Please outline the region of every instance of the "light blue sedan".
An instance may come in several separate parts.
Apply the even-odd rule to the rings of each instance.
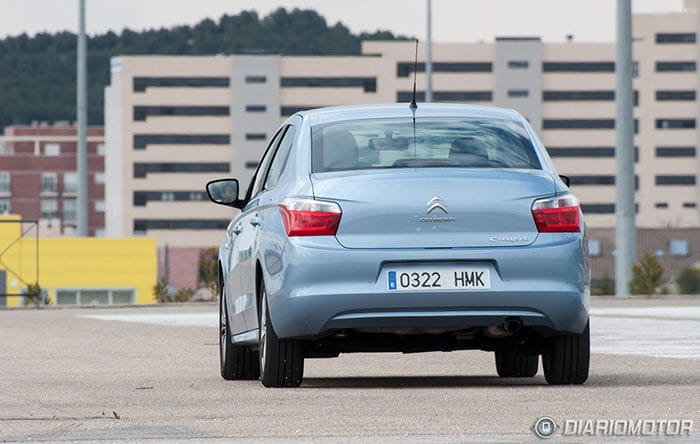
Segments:
[[[589,270],[585,227],[578,201],[556,172],[541,142],[525,119],[513,110],[466,105],[420,104],[415,109],[403,104],[319,108],[293,115],[277,129],[245,194],[236,179],[220,179],[206,185],[213,202],[240,209],[229,225],[219,251],[221,375],[226,379],[260,379],[266,387],[301,385],[305,358],[335,357],[344,352],[414,352],[477,349],[495,352],[496,371],[502,377],[534,377],[541,354],[546,381],[551,384],[581,384],[587,379],[589,367]]]

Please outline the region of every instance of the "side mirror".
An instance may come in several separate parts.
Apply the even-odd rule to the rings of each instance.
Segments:
[[[564,184],[568,187],[570,186],[570,179],[568,176],[560,175],[559,176],[560,178]]]
[[[213,202],[222,205],[237,207],[240,202],[238,199],[239,187],[238,181],[235,179],[217,179],[207,183],[206,189],[209,199]]]

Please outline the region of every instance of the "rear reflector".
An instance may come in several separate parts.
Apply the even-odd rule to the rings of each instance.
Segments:
[[[533,203],[532,212],[537,228],[539,232],[581,232],[580,219],[580,212],[579,203],[575,196],[569,194],[538,200]]]
[[[279,208],[287,235],[291,237],[296,236],[312,236],[335,235],[341,218],[341,208],[335,203],[331,202],[319,201],[311,199],[291,198],[285,198]]]

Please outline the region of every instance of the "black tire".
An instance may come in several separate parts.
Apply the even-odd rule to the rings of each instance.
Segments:
[[[297,387],[302,383],[304,362],[303,343],[298,340],[279,339],[274,331],[270,319],[267,301],[267,296],[264,284],[261,284],[260,313],[260,349],[259,353],[260,361],[260,380],[265,387]]]
[[[590,345],[589,324],[588,322],[584,330],[581,334],[576,334],[558,335],[548,339],[548,348],[543,355],[543,363],[545,378],[548,383],[552,385],[583,384],[587,379],[589,374],[590,354]]]
[[[538,370],[538,355],[514,351],[495,351],[495,359],[497,372],[500,377],[531,377],[536,375]]]
[[[249,346],[234,345],[231,341],[231,331],[224,298],[222,294],[220,297],[219,324],[219,334],[220,364],[221,376],[226,380],[244,380],[257,379],[259,375],[259,360],[255,351]]]

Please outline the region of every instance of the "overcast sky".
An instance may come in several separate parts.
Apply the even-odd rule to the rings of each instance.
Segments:
[[[236,14],[243,10],[256,10],[262,16],[279,7],[315,9],[332,25],[340,21],[354,32],[387,29],[395,33],[415,36],[424,39],[426,0],[152,0],[87,0],[86,27],[89,34],[103,33],[109,30],[118,32],[127,27],[133,30],[166,27],[182,24],[193,24],[206,17],[217,19],[223,14]],[[614,41],[615,11],[615,0],[433,0],[433,40],[440,42],[468,42],[481,40],[490,41],[496,36],[509,35],[541,36],[546,41],[563,41],[567,34],[573,34],[577,41]],[[25,32],[31,35],[44,31],[77,30],[78,0],[0,0],[0,38]],[[680,12],[683,7],[683,0],[632,0],[634,12]]]

